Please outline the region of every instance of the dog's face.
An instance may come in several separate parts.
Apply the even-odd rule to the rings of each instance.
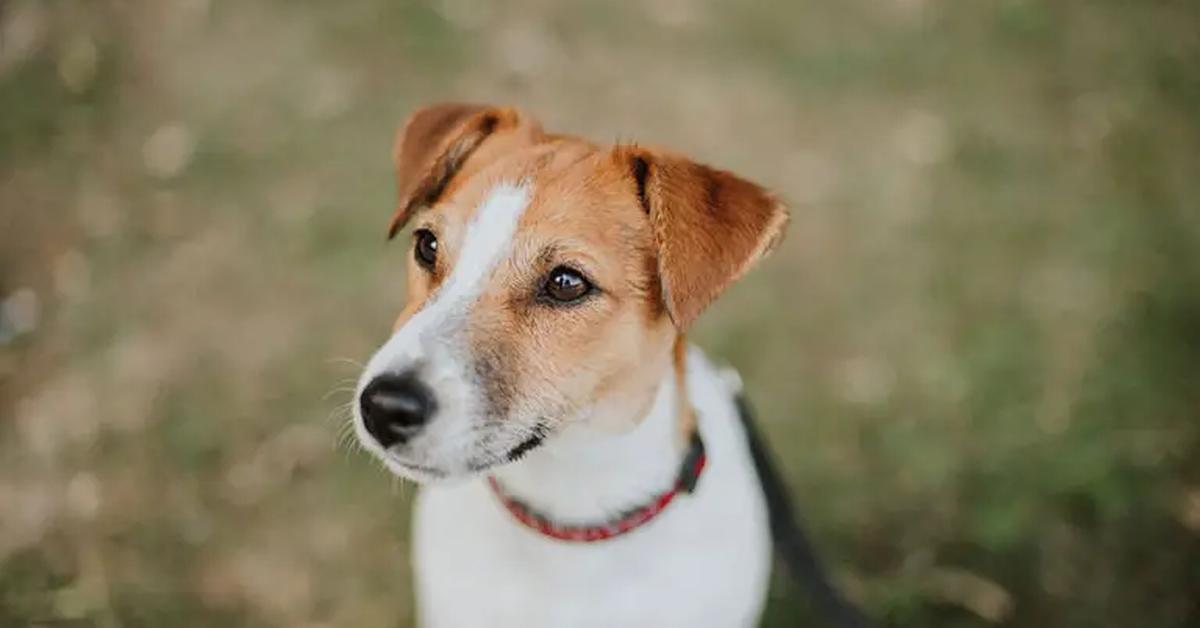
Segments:
[[[466,105],[437,105],[418,111],[401,130],[394,151],[401,197],[391,233],[408,223],[413,233],[407,272],[407,301],[390,338],[371,359],[360,379],[355,406],[356,431],[362,443],[398,474],[418,480],[462,477],[515,460],[569,422],[590,422],[611,430],[628,429],[646,412],[670,359],[677,336],[716,295],[766,252],[781,234],[787,215],[774,199],[755,184],[666,153],[628,146],[603,148],[575,138],[549,135],[512,110]]]

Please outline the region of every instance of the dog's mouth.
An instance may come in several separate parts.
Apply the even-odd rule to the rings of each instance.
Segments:
[[[445,470],[431,466],[414,463],[400,458],[392,454],[384,454],[384,462],[392,471],[398,475],[406,476],[418,482],[443,480],[451,475]]]
[[[549,425],[544,421],[539,421],[530,431],[526,438],[506,451],[487,453],[480,457],[469,459],[465,465],[468,474],[475,475],[485,473],[495,468],[521,460],[532,451],[543,445],[550,434]],[[447,480],[460,477],[458,473],[441,466],[416,462],[395,452],[384,452],[381,457],[393,472],[419,482]]]
[[[544,421],[539,421],[531,431],[529,436],[502,455],[494,456],[484,460],[471,462],[468,466],[471,473],[477,474],[485,472],[500,466],[518,461],[529,453],[543,444],[549,434],[549,425]]]
[[[548,430],[547,424],[543,421],[538,423],[533,430],[531,435],[508,452],[506,456],[508,462],[515,462],[544,443]]]

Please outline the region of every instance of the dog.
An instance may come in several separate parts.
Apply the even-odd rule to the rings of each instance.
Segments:
[[[413,552],[419,623],[427,627],[742,627],[755,625],[764,606],[772,561],[772,533],[796,534],[790,512],[771,509],[763,490],[789,507],[756,433],[748,431],[739,382],[686,342],[686,331],[712,301],[777,246],[789,216],[777,197],[756,183],[665,150],[632,144],[606,145],[543,130],[538,122],[513,108],[445,102],[418,109],[399,129],[392,151],[400,200],[389,227],[389,239],[411,224],[413,236],[407,271],[407,302],[395,322],[392,334],[367,363],[357,385],[353,420],[358,441],[393,473],[422,484],[414,507]],[[798,555],[811,562],[811,550],[801,537]]]

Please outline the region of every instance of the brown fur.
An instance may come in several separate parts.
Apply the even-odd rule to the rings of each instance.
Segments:
[[[658,252],[658,267],[664,298],[670,315],[680,329],[684,329],[727,287],[777,244],[786,225],[787,215],[781,204],[766,189],[726,171],[711,168],[665,151],[630,147],[618,149],[629,158],[631,171],[644,177],[639,187],[641,199],[652,225]]]
[[[481,144],[492,136],[508,134],[523,127],[521,118],[514,109],[463,103],[439,103],[422,108],[413,113],[397,133],[392,153],[396,174],[399,202],[389,227],[388,238],[392,238],[411,216],[414,210],[435,204],[445,191],[446,187]],[[536,133],[539,129],[525,124],[526,131]]]

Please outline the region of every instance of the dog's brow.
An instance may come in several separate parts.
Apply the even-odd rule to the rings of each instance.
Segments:
[[[536,264],[540,266],[547,266],[552,263],[561,255],[562,247],[557,244],[548,244],[550,245],[543,246],[536,258]]]
[[[444,228],[446,221],[444,214],[431,212],[431,207],[419,209],[412,219],[413,229],[428,228],[432,228],[438,230]]]

